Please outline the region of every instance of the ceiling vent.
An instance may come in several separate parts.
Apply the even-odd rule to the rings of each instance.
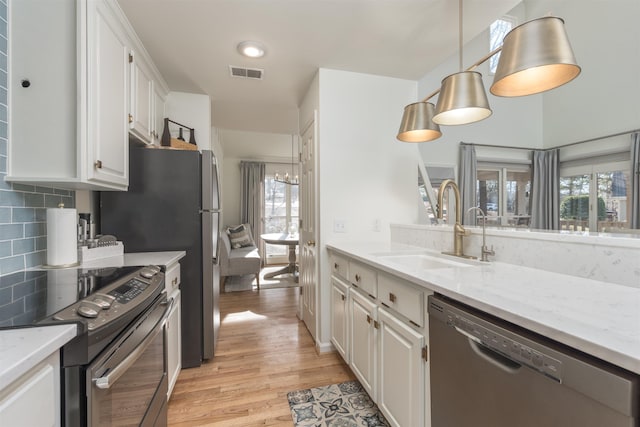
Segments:
[[[234,66],[229,66],[231,76],[234,77],[261,80],[263,79],[264,69],[259,69],[249,68]]]

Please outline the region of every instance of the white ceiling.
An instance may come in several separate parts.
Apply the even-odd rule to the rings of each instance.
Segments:
[[[319,67],[417,80],[458,50],[458,2],[454,0],[117,0],[172,90],[208,94],[212,101],[212,125],[218,128],[284,134],[297,133],[298,106]],[[488,27],[491,22],[513,8],[521,0],[465,0],[464,5],[464,40],[468,41]],[[246,40],[259,41],[265,45],[267,53],[262,59],[243,58],[236,50],[237,43]],[[230,78],[229,65],[264,69],[264,80]]]

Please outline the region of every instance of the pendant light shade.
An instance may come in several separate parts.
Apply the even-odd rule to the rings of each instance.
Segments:
[[[511,97],[529,95],[546,91],[562,85],[572,80],[580,74],[581,69],[577,64],[564,27],[564,21],[557,17],[543,17],[525,23],[515,28],[505,36],[501,55],[496,72],[493,83],[490,89],[491,93],[498,96]]]
[[[410,104],[405,107],[397,139],[404,142],[425,142],[434,140],[438,138],[442,135],[439,126],[432,121],[435,109],[434,104],[427,102],[419,102]]]
[[[434,122],[440,125],[458,125],[471,123],[482,120],[488,117],[492,114],[484,88],[481,73],[470,71],[464,71],[450,75],[443,80],[433,119]]]

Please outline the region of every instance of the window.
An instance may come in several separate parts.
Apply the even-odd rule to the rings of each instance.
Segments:
[[[478,205],[487,215],[487,225],[507,227],[528,227],[530,220],[529,198],[531,186],[531,173],[529,165],[521,164],[492,164],[478,161],[476,194]]]
[[[490,35],[489,40],[489,51],[492,51],[502,45],[505,35],[516,25],[516,21],[515,17],[505,16],[504,17],[493,22],[490,27],[489,32]],[[490,73],[495,74],[501,53],[499,53],[490,58],[489,63]]]
[[[560,195],[560,219],[561,229],[573,231],[619,232],[629,228],[630,206],[630,171],[629,162],[608,162],[597,164],[573,166],[561,168]]]
[[[264,186],[265,190],[265,204],[264,208],[265,216],[264,227],[265,233],[287,233],[291,230],[297,232],[299,209],[298,195],[299,185],[290,185],[275,181],[275,171],[276,165],[267,164]],[[282,263],[287,262],[288,256],[288,247],[284,245],[273,245],[265,244],[265,254],[264,258],[266,264]]]

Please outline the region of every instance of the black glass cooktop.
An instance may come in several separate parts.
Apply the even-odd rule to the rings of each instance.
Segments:
[[[119,278],[141,268],[136,266],[133,267],[120,267],[96,269],[62,269],[34,270],[24,271],[0,277],[0,327],[11,327],[31,325],[44,319],[113,282]]]

